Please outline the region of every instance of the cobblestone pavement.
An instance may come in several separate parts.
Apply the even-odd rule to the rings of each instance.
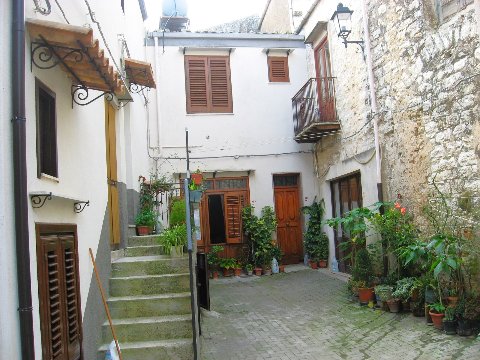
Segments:
[[[222,279],[210,282],[211,311],[202,313],[202,360],[303,359],[350,359],[417,359],[421,360],[440,359],[480,359],[480,339],[446,335],[425,324],[425,318],[416,318],[409,314],[394,314],[362,307],[349,300],[345,288],[345,283],[321,272],[304,268],[300,271],[271,276]]]

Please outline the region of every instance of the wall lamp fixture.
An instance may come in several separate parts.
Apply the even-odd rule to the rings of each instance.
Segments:
[[[354,11],[345,6],[341,3],[338,3],[336,11],[332,14],[331,20],[334,21],[335,26],[338,33],[338,37],[342,39],[346,49],[348,44],[354,44],[359,45],[361,49],[365,59],[364,46],[364,41],[362,40],[357,41],[347,40],[347,39],[352,31],[351,17]]]

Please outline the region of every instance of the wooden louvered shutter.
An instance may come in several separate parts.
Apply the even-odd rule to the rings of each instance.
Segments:
[[[231,89],[229,57],[209,57],[208,60],[209,82],[210,88],[210,112],[219,113],[229,113],[233,112]]]
[[[208,82],[207,67],[208,65],[206,57],[190,56],[185,56],[186,82],[187,112],[188,113],[204,113],[209,112],[208,89],[207,80]]]
[[[269,82],[289,82],[289,74],[288,61],[288,57],[280,57],[268,56],[269,78]]]
[[[81,356],[81,322],[79,288],[78,269],[78,257],[75,246],[75,239],[73,235],[53,235],[40,235],[37,247],[40,316],[42,339],[43,358],[57,360],[79,360]]]
[[[80,331],[80,306],[78,294],[79,287],[78,280],[78,271],[77,256],[74,244],[74,237],[71,235],[67,235],[59,237],[62,251],[64,266],[64,272],[63,276],[64,280],[66,321],[66,332],[69,360],[75,360],[80,359],[81,338]]]
[[[63,300],[62,271],[62,262],[60,250],[58,244],[57,236],[43,236],[40,241],[38,261],[39,275],[40,307],[41,320],[43,359],[67,359],[65,343]]]
[[[241,213],[242,209],[245,205],[245,193],[226,193],[224,197],[225,201],[226,234],[227,239],[227,243],[242,243],[242,228]]]

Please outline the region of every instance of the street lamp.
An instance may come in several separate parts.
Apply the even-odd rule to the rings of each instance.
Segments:
[[[346,40],[352,31],[351,17],[354,11],[345,6],[341,3],[338,3],[336,11],[332,14],[331,20],[334,21],[335,26],[338,32],[338,37],[342,38],[346,49],[349,43],[353,44],[357,44],[362,50],[363,55],[364,53],[364,41],[362,40],[358,41]]]

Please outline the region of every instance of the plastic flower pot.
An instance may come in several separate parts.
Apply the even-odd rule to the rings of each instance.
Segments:
[[[394,313],[398,313],[399,311],[399,301],[395,299],[390,299],[386,301],[390,312]]]
[[[457,332],[457,321],[455,320],[447,320],[443,319],[443,324],[444,332],[448,335],[455,335]]]
[[[358,291],[358,293],[360,304],[365,305],[369,303],[374,297],[374,293],[373,288],[359,288]]]
[[[442,313],[437,313],[430,311],[429,310],[429,314],[432,320],[433,324],[433,325],[436,329],[441,330],[443,329],[443,319],[445,315]]]
[[[457,332],[459,336],[471,336],[473,332],[472,325],[470,321],[469,320],[460,319],[458,322]]]

